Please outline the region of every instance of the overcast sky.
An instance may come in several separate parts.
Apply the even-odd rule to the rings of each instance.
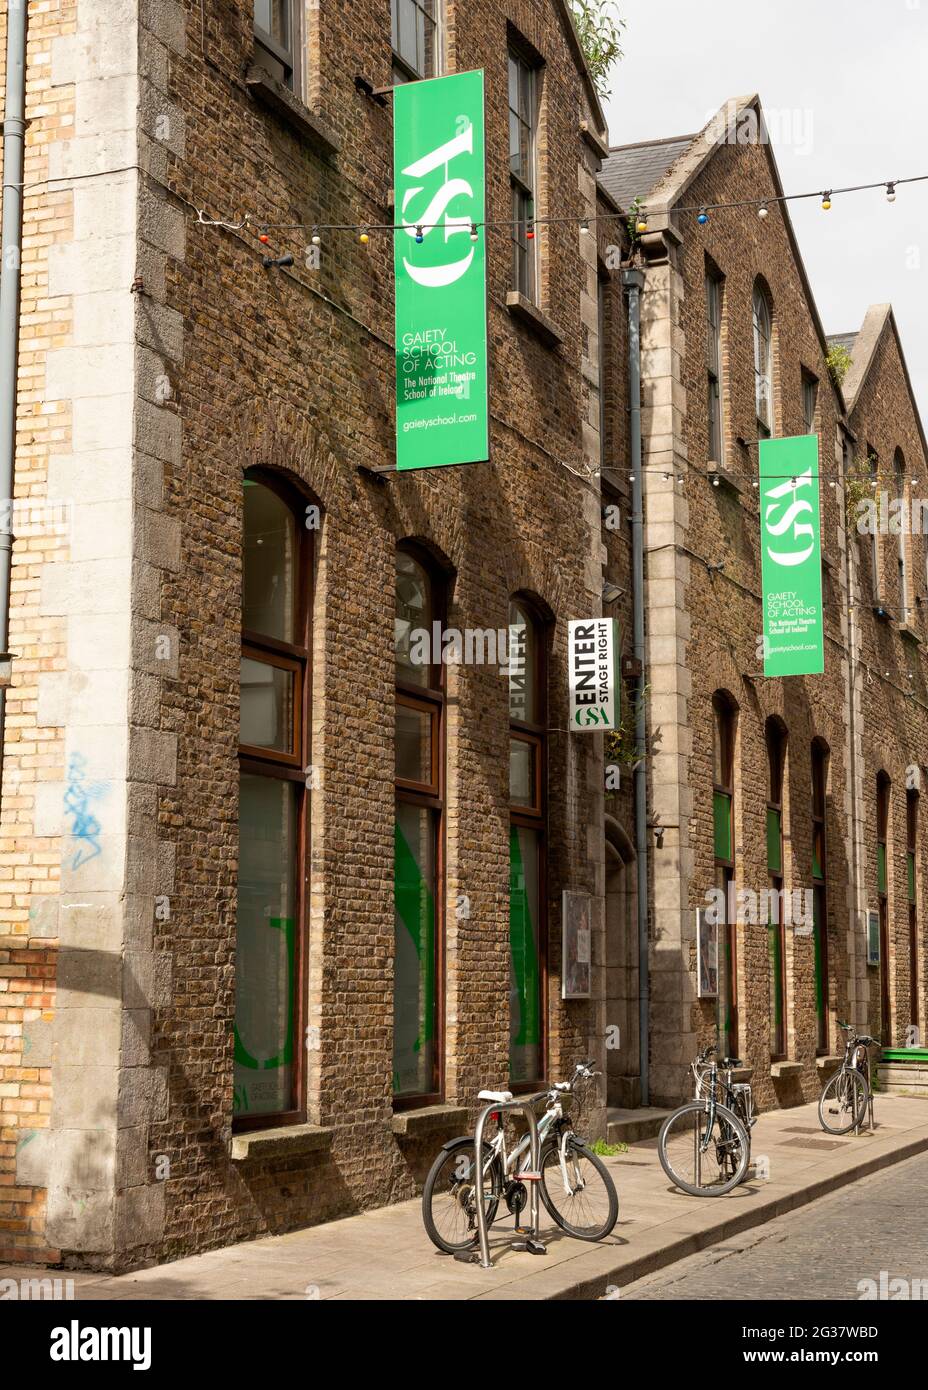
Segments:
[[[618,0],[617,10],[626,20],[623,57],[612,77],[613,96],[604,103],[613,145],[695,132],[730,97],[758,91],[769,122],[775,155],[786,193],[928,174],[928,0],[710,0]],[[900,188],[894,205],[878,190],[838,196],[826,214],[815,199],[790,204],[790,213],[826,333],[857,331],[869,303],[892,302],[922,418],[928,429],[928,181]]]

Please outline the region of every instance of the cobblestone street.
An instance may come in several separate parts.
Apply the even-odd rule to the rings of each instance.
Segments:
[[[715,1246],[621,1289],[620,1298],[641,1300],[762,1299],[851,1300],[861,1298],[860,1281],[870,1279],[879,1286],[881,1270],[891,1280],[906,1280],[913,1297],[912,1281],[923,1280],[928,1295],[928,1155],[921,1154],[889,1169],[863,1179],[798,1211]],[[899,1283],[891,1291],[905,1293]]]

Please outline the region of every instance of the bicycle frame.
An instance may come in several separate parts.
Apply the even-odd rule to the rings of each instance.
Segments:
[[[864,1035],[858,1034],[854,1028],[845,1028],[839,1023],[846,1035],[845,1042],[845,1053],[839,1072],[857,1071],[863,1078],[867,1088],[867,1096],[866,1113],[869,1118],[869,1126],[872,1133],[875,1129],[873,1091],[872,1087],[869,1044],[863,1041]],[[863,1120],[863,1114],[854,1129],[859,1133]]]
[[[708,1072],[701,1075],[697,1069],[702,1063],[698,1060],[693,1066],[696,1083],[695,1099],[707,1099],[706,1126],[705,1133],[699,1144],[699,1154],[705,1154],[708,1150],[717,1115],[718,1105],[723,1103],[737,1116],[738,1111],[729,1071],[721,1082],[719,1082],[719,1068],[715,1059],[708,1063]],[[749,1137],[753,1121],[749,1115],[741,1116]],[[708,1080],[708,1095],[703,1097],[700,1093],[703,1079]],[[720,1084],[724,1089],[724,1098],[721,1102],[716,1095]]]
[[[519,1173],[526,1170],[526,1165],[531,1163],[530,1147],[532,1134],[525,1135],[509,1154],[506,1149],[504,1128],[501,1123],[498,1132],[488,1144],[490,1152],[484,1167],[484,1175],[495,1159],[499,1158],[504,1176],[518,1177]],[[559,1100],[551,1104],[537,1123],[539,1151],[552,1126],[565,1115]],[[558,1148],[560,1169],[566,1195],[572,1196],[580,1181],[572,1188],[568,1174],[566,1156],[567,1136],[566,1132],[562,1135]],[[526,1103],[533,1103],[548,1095],[547,1091],[526,1098]],[[524,1160],[520,1166],[518,1161],[524,1155]]]

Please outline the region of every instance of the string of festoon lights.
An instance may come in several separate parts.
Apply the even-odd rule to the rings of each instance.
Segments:
[[[247,213],[237,218],[210,218],[198,211],[201,224],[219,226],[238,231],[253,228],[262,244],[269,245],[272,233],[308,232],[311,246],[321,247],[326,235],[352,234],[361,245],[368,245],[374,235],[403,232],[421,244],[429,230],[445,226],[444,222],[397,222],[333,223],[311,222],[275,223]],[[681,205],[672,209],[675,214],[695,213],[697,225],[706,226],[713,213],[754,207],[760,220],[766,219],[772,207],[795,201],[820,199],[822,211],[830,211],[835,198],[857,192],[883,190],[888,204],[896,201],[897,189],[904,185],[928,180],[927,174],[831,188],[728,202]],[[634,205],[627,213],[599,213],[588,215],[553,215],[519,219],[485,219],[471,222],[469,235],[473,242],[479,240],[481,232],[504,231],[511,235],[514,229],[523,229],[525,240],[534,240],[538,229],[562,225],[575,225],[583,233],[590,233],[598,224],[633,223],[635,232],[640,236],[648,230],[648,213]]]
[[[445,227],[445,222],[274,222],[250,212],[235,216],[213,217],[183,198],[201,226],[221,228],[237,234],[252,232],[265,249],[281,234],[308,233],[308,246],[320,252],[328,238],[354,237],[359,245],[368,246],[373,238],[402,232],[422,245],[429,230]],[[834,198],[867,191],[884,190],[886,203],[895,203],[898,189],[907,184],[928,182],[927,174],[728,202],[681,205],[670,210],[676,214],[694,214],[698,226],[707,227],[713,214],[754,207],[761,222],[767,219],[772,208],[795,201],[820,199],[822,211],[830,212]],[[576,226],[581,234],[592,234],[598,225],[624,224],[639,237],[648,231],[648,216],[637,198],[627,212],[543,216],[528,219],[490,218],[470,222],[469,234],[471,242],[478,242],[482,233],[503,232],[509,237],[520,228],[526,241],[534,240],[539,229],[557,226]],[[854,469],[820,470],[817,477],[832,489],[849,480],[864,484],[877,493],[881,481]],[[658,465],[641,465],[640,474],[660,475],[664,481],[678,487],[685,486],[688,474]],[[728,469],[708,474],[709,483],[716,488],[741,476]],[[265,266],[292,264],[291,258],[265,259]],[[789,478],[796,487],[801,480],[792,474],[766,474],[767,478]],[[908,474],[907,480],[915,494],[921,480]],[[747,450],[761,441],[738,440],[738,445]],[[756,476],[746,480],[754,490],[760,486]],[[623,470],[610,468],[611,474],[623,476]],[[638,474],[629,472],[628,480],[634,482]],[[690,468],[689,475],[701,476]]]

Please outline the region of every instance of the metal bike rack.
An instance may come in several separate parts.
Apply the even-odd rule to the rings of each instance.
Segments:
[[[475,1135],[476,1207],[480,1252],[480,1263],[483,1268],[491,1268],[487,1223],[484,1196],[484,1176],[482,1160],[482,1149],[485,1124],[489,1115],[514,1110],[521,1110],[527,1118],[530,1138],[530,1160],[532,1173],[537,1175],[540,1171],[540,1149],[537,1120],[532,1105],[548,1093],[542,1092],[537,1095],[507,1102],[492,1102],[485,1107],[478,1118]],[[546,1249],[538,1239],[538,1219],[539,1213],[537,1183],[537,1177],[529,1181],[531,1231],[527,1240],[517,1244],[534,1254],[546,1254]]]

